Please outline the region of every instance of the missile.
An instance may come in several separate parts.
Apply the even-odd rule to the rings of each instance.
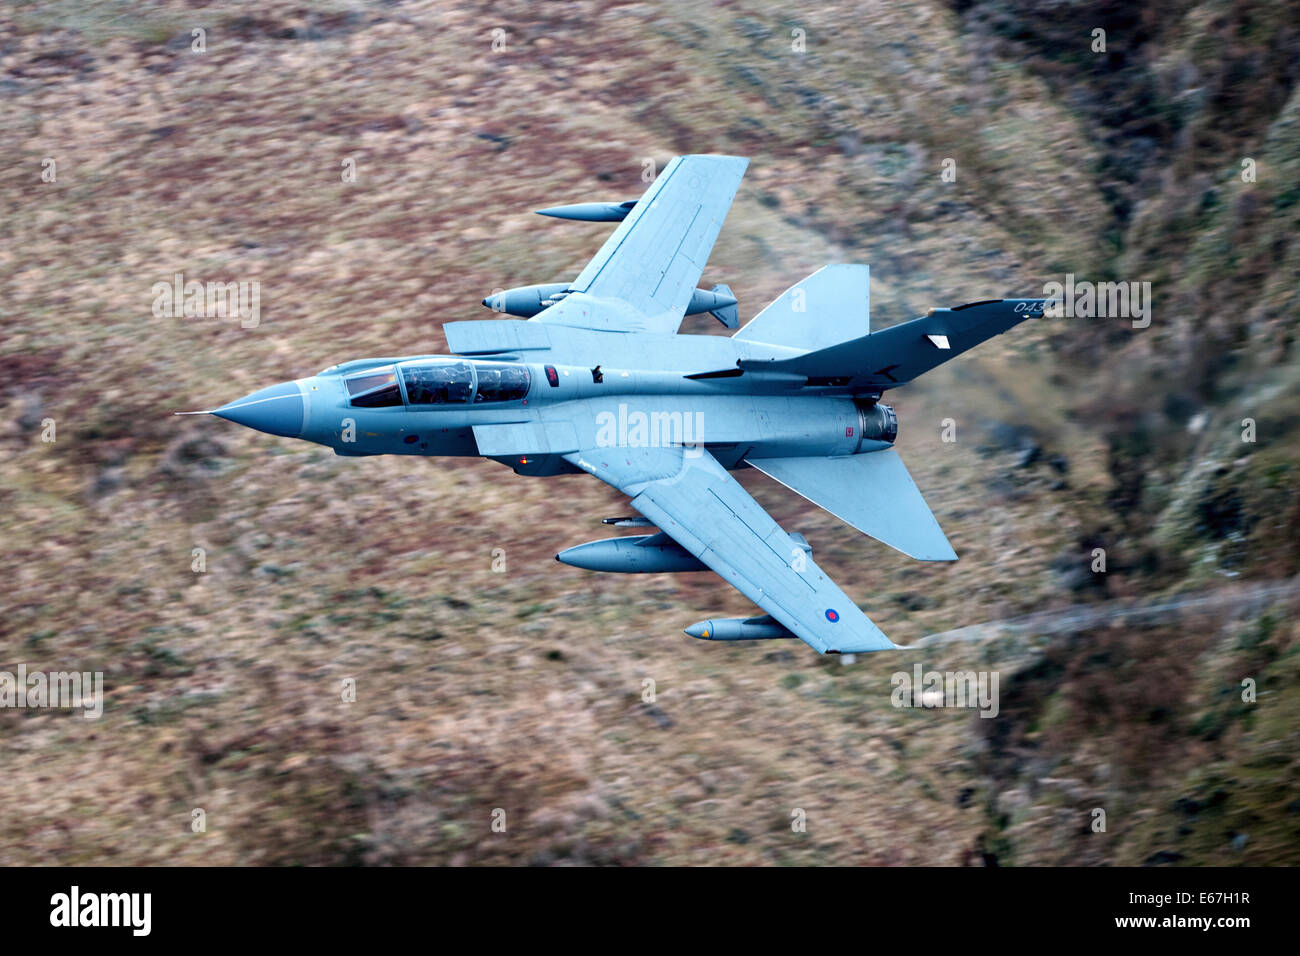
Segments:
[[[653,527],[653,522],[646,518],[641,516],[620,516],[618,517],[607,517],[602,519],[602,523],[619,527]]]
[[[701,561],[663,532],[650,535],[628,536],[587,542],[556,554],[557,561],[588,570],[621,573],[650,573],[704,571],[709,569]]]
[[[562,299],[572,291],[567,283],[553,283],[511,288],[494,294],[481,300],[484,306],[500,313],[526,318],[531,318]],[[708,312],[729,328],[738,327],[738,302],[726,285],[720,285],[711,290],[698,289],[694,290],[685,312],[688,316]]]
[[[794,634],[769,615],[745,619],[713,619],[699,622],[685,629],[687,635],[701,639],[715,641],[733,641],[796,638]]]
[[[638,200],[630,200],[623,202],[594,202],[557,206],[535,211],[540,215],[569,220],[593,222],[620,222],[625,219]]]

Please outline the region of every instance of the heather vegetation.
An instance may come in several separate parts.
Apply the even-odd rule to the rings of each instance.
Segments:
[[[1158,2],[672,3],[234,2],[19,0],[0,11],[0,316],[0,666],[103,671],[104,717],[44,710],[1,711],[0,864],[1292,864],[1300,862],[1300,592],[1247,590],[1300,575],[1300,93],[1300,21],[1294,3],[1234,0]],[[827,261],[870,262],[873,324],[882,328],[940,305],[1040,293],[1049,280],[1150,282],[1150,327],[1111,317],[1035,320],[897,393],[899,450],[962,559],[951,566],[913,563],[751,471],[740,480],[897,642],[1052,608],[1169,602],[1163,617],[834,660],[792,643],[712,644],[680,631],[706,616],[747,616],[753,606],[712,575],[600,576],[555,563],[555,551],[606,533],[598,518],[627,513],[624,499],[590,478],[520,479],[488,460],[350,459],[205,417],[173,418],[354,357],[443,352],[442,322],[491,316],[477,303],[494,289],[573,278],[609,229],[532,216],[546,204],[638,197],[643,164],[692,151],[749,155],[750,168],[703,278],[735,289],[744,319]],[[1001,712],[893,708],[890,676],[920,661],[929,669],[998,671]],[[260,322],[155,317],[150,289],[175,276],[261,285]],[[1237,591],[1243,598],[1178,610],[1180,598]],[[694,316],[682,331],[720,334],[709,316]]]

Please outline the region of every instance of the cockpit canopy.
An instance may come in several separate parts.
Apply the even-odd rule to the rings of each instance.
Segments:
[[[383,407],[475,404],[522,400],[527,394],[531,380],[527,368],[521,365],[456,360],[421,361],[364,369],[344,379],[353,407]]]
[[[386,366],[380,368],[370,369],[346,378],[345,382],[353,407],[381,407],[402,405],[402,399],[396,376],[395,366]]]
[[[530,381],[529,373],[526,366],[494,363],[476,363],[476,391],[473,399],[475,403],[514,401],[524,398],[528,392]]]
[[[413,405],[465,404],[469,402],[474,392],[474,379],[471,365],[467,362],[434,363],[402,366],[402,376],[406,391],[408,403]]]

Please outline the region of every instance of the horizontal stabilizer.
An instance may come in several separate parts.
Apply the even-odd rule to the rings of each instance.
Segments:
[[[747,459],[749,464],[866,534],[916,559],[931,561],[955,561],[957,556],[905,467],[896,450],[890,449],[839,458],[820,457]]]

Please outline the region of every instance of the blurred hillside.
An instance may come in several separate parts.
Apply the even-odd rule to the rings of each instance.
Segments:
[[[1295,591],[1247,589],[1300,575],[1300,242],[1300,7],[1278,2],[787,4],[533,3],[18,1],[0,9],[0,135],[4,142],[0,315],[0,668],[103,670],[108,702],[101,721],[50,711],[1,712],[0,863],[367,864],[1275,864],[1300,862],[1300,657]],[[1223,598],[1161,615],[837,660],[789,643],[719,646],[680,634],[694,620],[752,613],[748,602],[713,576],[598,576],[555,563],[556,550],[602,535],[598,518],[626,511],[616,492],[585,477],[527,481],[488,461],[349,459],[210,419],[172,418],[353,357],[443,351],[442,322],[490,316],[477,303],[495,288],[571,279],[609,230],[532,216],[544,204],[639,196],[643,164],[689,151],[746,154],[752,162],[703,280],[735,288],[745,320],[792,283],[832,260],[872,263],[873,325],[884,327],[938,305],[1040,293],[1048,280],[1150,281],[1155,296],[1149,329],[1121,319],[1051,319],[1020,328],[891,396],[900,417],[899,449],[962,559],[949,567],[910,562],[750,471],[739,477],[896,642],[1049,609]],[[892,708],[890,675],[919,661],[929,670],[997,670],[1002,713]],[[152,285],[185,278],[261,282],[261,323],[154,318]],[[692,317],[682,331],[716,333],[709,317]],[[507,811],[508,832],[489,830],[495,807]],[[207,833],[191,833],[192,809],[206,811]],[[356,680],[357,702],[340,701],[342,680]]]

